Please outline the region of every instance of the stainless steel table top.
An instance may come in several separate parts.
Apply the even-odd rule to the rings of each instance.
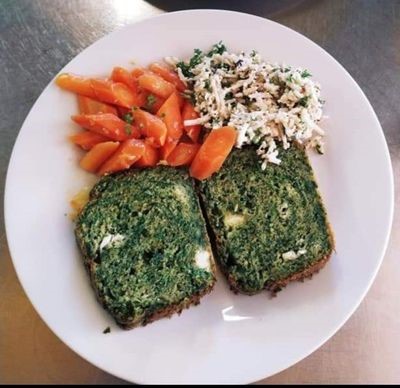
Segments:
[[[349,71],[367,95],[379,118],[389,146],[395,176],[396,196],[396,210],[390,243],[383,265],[373,286],[359,309],[340,331],[325,345],[302,362],[277,375],[263,381],[267,383],[400,383],[400,265],[399,261],[400,245],[399,183],[400,159],[400,1],[382,0],[268,0],[199,1],[83,0],[64,1],[58,0],[0,0],[0,191],[3,196],[6,171],[14,142],[24,119],[36,99],[55,74],[80,51],[110,31],[145,17],[167,11],[190,8],[213,8],[230,9],[251,13],[271,19],[290,27],[310,38],[329,52]],[[10,258],[5,237],[3,218],[3,207],[0,207],[0,294],[0,339],[1,345],[0,368],[0,383],[123,383],[122,381],[99,370],[77,356],[55,337],[37,315],[19,285]]]

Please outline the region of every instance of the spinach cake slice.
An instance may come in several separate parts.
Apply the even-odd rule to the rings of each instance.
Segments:
[[[92,189],[89,201],[80,213],[76,222],[75,234],[94,288],[99,299],[120,326],[127,329],[165,317],[199,302],[200,298],[211,290],[215,281],[212,253],[198,199],[192,181],[185,170],[160,166],[152,169],[137,170],[133,169],[126,172],[103,177]]]
[[[294,146],[287,150],[280,149],[281,162],[280,166],[269,163],[264,171],[260,168],[259,159],[254,148],[250,147],[232,151],[220,171],[207,180],[199,183],[199,188],[212,234],[214,235],[216,252],[222,270],[226,276],[231,287],[234,291],[252,295],[266,289],[276,292],[293,280],[299,280],[309,276],[323,267],[328,260],[334,248],[334,243],[327,217],[308,158],[304,150]]]

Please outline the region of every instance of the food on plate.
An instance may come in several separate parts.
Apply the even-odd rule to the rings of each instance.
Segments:
[[[168,62],[174,65],[180,77],[189,86],[185,93],[194,101],[196,110],[200,115],[199,119],[191,121],[192,124],[200,124],[209,129],[219,128],[223,126],[233,126],[238,132],[236,145],[239,149],[244,144],[255,144],[259,147],[257,151],[262,161],[261,167],[265,169],[268,162],[279,164],[278,143],[282,143],[285,150],[294,143],[317,149],[321,154],[323,150],[323,139],[324,132],[319,125],[322,118],[323,101],[321,100],[319,84],[313,81],[309,72],[305,69],[265,62],[255,50],[250,53],[230,53],[222,43],[217,43],[207,54],[196,48],[193,56],[188,61],[180,61],[174,58],[167,58]]]
[[[152,63],[147,68],[137,67],[130,69],[115,66],[108,80],[65,74],[58,76],[56,81],[59,86],[77,94],[79,110],[71,119],[83,129],[70,137],[70,141],[86,151],[79,164],[86,171],[103,176],[90,193],[89,201],[86,195],[75,196],[73,202],[77,215],[75,234],[94,288],[102,304],[122,327],[131,328],[172,314],[199,302],[200,298],[212,290],[215,280],[215,270],[209,238],[215,243],[215,255],[233,291],[251,295],[266,289],[275,293],[292,281],[308,277],[323,267],[332,254],[334,243],[326,212],[306,152],[309,147],[323,153],[322,106],[320,88],[307,70],[264,62],[258,52],[231,54],[221,42],[206,52],[196,49],[193,56],[185,61],[171,57],[165,58],[166,64]]]
[[[266,289],[276,292],[293,280],[299,280],[309,276],[323,267],[331,255],[334,248],[333,236],[311,167],[306,154],[300,147],[292,146],[289,150],[279,149],[281,160],[280,165],[268,163],[264,171],[260,169],[257,155],[253,147],[245,147],[241,150],[235,149],[230,155],[223,167],[209,179],[200,183],[200,190],[206,213],[216,244],[217,259],[233,290],[250,295]]]
[[[144,151],[142,157],[136,162],[135,167],[152,167],[156,166],[160,159],[159,154],[159,149],[154,147],[146,142],[144,142]]]
[[[117,116],[109,113],[101,113],[99,114],[87,114],[75,115],[71,117],[73,121],[82,127],[88,130],[101,135],[111,140],[118,141],[122,141],[132,137],[136,138],[140,137],[140,132],[138,128],[124,121]]]
[[[183,309],[199,303],[201,297],[212,290],[215,280],[213,257],[204,221],[192,181],[183,169],[159,166],[142,170],[136,169],[104,177],[95,185],[90,194],[90,199],[77,218],[75,232],[77,241],[83,256],[84,262],[99,300],[115,319],[120,326],[127,329],[178,313]]]
[[[168,155],[167,160],[167,164],[174,167],[179,166],[184,166],[190,165],[198,152],[201,144],[191,143],[184,143],[182,142],[177,145],[172,152]]]
[[[91,150],[84,155],[80,162],[80,166],[87,171],[94,173],[113,155],[119,146],[118,142],[107,141],[95,145]]]
[[[177,90],[181,92],[185,91],[186,87],[185,83],[181,80],[176,72],[164,65],[158,63],[154,63],[149,66],[149,70],[158,75],[165,80],[173,84]]]
[[[99,174],[102,175],[108,174],[128,169],[138,161],[140,160],[143,155],[145,151],[145,146],[143,140],[133,139],[128,139],[121,143],[116,151],[110,155],[110,156],[102,165],[98,171]]]
[[[103,141],[124,141],[129,138],[140,138],[154,148],[159,148],[157,164],[166,164],[173,160],[173,166],[180,166],[181,161],[176,158],[178,152],[169,157],[178,144],[192,143],[202,145],[194,147],[180,146],[192,152],[195,148],[201,154],[192,158],[190,166],[191,176],[199,180],[207,179],[221,168],[232,147],[227,152],[217,144],[209,144],[215,138],[213,132],[229,126],[236,132],[235,141],[236,149],[246,145],[257,145],[256,153],[259,157],[261,169],[266,169],[268,163],[280,164],[279,149],[288,149],[294,144],[307,148],[313,148],[322,154],[324,132],[321,127],[323,101],[320,97],[320,85],[313,81],[309,72],[305,69],[265,62],[255,50],[250,53],[231,53],[220,43],[215,44],[207,53],[195,48],[193,57],[185,61],[172,57],[164,58],[167,64],[151,63],[148,68],[136,67],[131,70],[121,67],[114,67],[110,79],[89,78],[70,74],[60,74],[55,81],[60,87],[78,94],[80,114],[71,117],[77,124],[104,137]],[[88,139],[89,135],[80,135],[71,140],[87,151],[99,142],[95,139]],[[136,167],[154,167],[155,151],[151,163],[144,161],[137,163]],[[213,152],[205,153],[203,145],[204,140]],[[110,173],[105,169],[99,169],[100,173]]]
[[[151,64],[147,68],[137,67],[131,70],[118,66],[114,67],[109,78],[104,79],[79,76],[66,73],[59,75],[56,79],[57,85],[66,90],[75,92],[78,98],[79,114],[71,117],[74,122],[86,130],[70,136],[71,141],[86,151],[90,151],[89,155],[85,156],[80,164],[85,170],[101,175],[128,169],[134,164],[137,168],[153,167],[159,164],[177,167],[185,165],[190,167],[191,176],[199,180],[206,179],[218,170],[222,165],[232,148],[229,141],[221,141],[221,134],[226,132],[226,125],[217,128],[214,124],[210,133],[210,125],[201,126],[205,121],[202,109],[202,95],[198,93],[198,88],[193,89],[193,81],[186,78],[193,66],[198,65],[203,56],[198,49],[195,55],[186,66],[181,62],[172,66],[155,62]],[[115,162],[116,156],[112,154],[113,161],[103,160],[105,167],[99,168],[97,161],[104,159],[96,157],[105,146],[100,146],[91,152],[92,148],[101,143],[112,142],[121,143],[133,138],[138,139],[148,146],[141,156],[134,158],[132,163],[122,162],[119,155],[119,163]],[[233,126],[229,130],[237,143],[241,128]],[[217,43],[207,55],[208,58],[221,51],[221,45]],[[102,151],[102,157],[108,154]]]
[[[70,74],[62,74],[57,77],[56,82],[58,86],[69,91],[107,103],[129,108],[135,103],[135,97],[132,91],[125,84],[118,82],[113,82],[109,80],[82,77]]]
[[[167,135],[165,143],[161,149],[161,159],[166,160],[168,156],[176,146],[182,136],[183,132],[183,125],[181,111],[181,101],[182,99],[177,92],[173,92],[167,99],[157,112],[157,116],[161,118],[165,125],[167,129]]]
[[[89,200],[89,196],[91,188],[89,186],[85,186],[77,193],[76,193],[70,201],[70,205],[72,209],[72,210],[69,216],[70,216],[71,220],[75,220],[78,215],[82,210]]]
[[[151,73],[146,71],[144,74],[138,77],[138,83],[143,89],[147,90],[157,96],[163,98],[167,98],[176,90],[174,85],[156,74]]]
[[[214,173],[220,169],[223,163],[231,151],[235,143],[237,134],[235,129],[231,127],[223,127],[221,128],[215,129],[211,132],[209,134],[195,156],[190,166],[190,175],[199,180],[207,179]]]
[[[187,123],[190,120],[196,120],[199,118],[199,114],[196,111],[193,106],[189,101],[185,101],[184,104],[182,112],[182,117],[183,121]],[[185,126],[184,124],[184,129],[187,134],[187,135],[194,143],[198,142],[200,133],[201,131],[201,125],[197,124],[191,125],[186,124]]]
[[[110,113],[116,115],[118,114],[117,108],[113,106],[99,101],[92,98],[80,95],[77,96],[78,100],[79,112],[82,114],[91,114],[106,113]]]
[[[162,119],[157,116],[143,110],[135,107],[132,112],[133,119],[135,123],[146,138],[146,140],[156,148],[163,146],[166,140],[167,136],[168,130],[165,124]]]
[[[82,131],[80,132],[69,136],[70,141],[75,144],[82,148],[82,149],[87,151],[94,147],[96,144],[108,141],[109,140],[107,137],[94,132],[88,131]]]

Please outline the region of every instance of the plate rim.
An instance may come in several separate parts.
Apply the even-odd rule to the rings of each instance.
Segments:
[[[272,23],[295,34],[323,52],[338,66],[358,91],[371,114],[371,117],[380,130],[378,133],[383,145],[382,149],[389,175],[389,199],[389,211],[385,233],[385,240],[380,251],[379,259],[370,278],[369,282],[364,288],[358,299],[349,312],[334,329],[327,333],[321,341],[293,361],[286,362],[282,367],[267,375],[261,374],[251,379],[243,378],[235,383],[244,384],[255,382],[275,375],[298,363],[313,353],[328,341],[341,329],[358,308],[373,284],[386,254],[392,230],[394,213],[394,180],[393,169],[389,149],[384,132],[374,109],[364,92],[345,67],[326,50],[303,34],[285,25],[264,17],[244,12],[220,9],[208,9],[189,9],[152,15],[147,15],[135,21],[116,28],[95,41],[80,51],[59,70],[40,93],[32,105],[21,126],[13,146],[11,155],[8,163],[5,184],[3,205],[4,211],[5,234],[10,255],[18,280],[26,296],[43,322],[62,343],[92,365],[118,378],[134,383],[147,384],[152,382],[142,380],[139,376],[134,379],[110,368],[101,362],[90,360],[77,347],[70,345],[44,317],[44,313],[30,297],[25,285],[22,281],[15,256],[15,251],[14,247],[17,242],[12,240],[9,225],[12,216],[8,205],[9,199],[9,183],[21,133],[31,114],[42,95],[52,86],[56,77],[73,61],[84,52],[105,40],[134,25],[140,24],[151,19],[167,18],[171,15],[199,13],[209,13],[234,14],[257,19],[261,19],[264,23]]]

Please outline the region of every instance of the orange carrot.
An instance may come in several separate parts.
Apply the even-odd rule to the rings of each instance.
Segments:
[[[138,80],[128,70],[121,67],[115,67],[111,75],[111,79],[115,82],[120,82],[128,86],[132,93],[134,97],[134,103],[131,105],[143,106],[146,102],[146,94],[139,86]]]
[[[119,146],[119,142],[113,142],[109,141],[111,142],[106,142],[100,143],[96,145],[88,152],[85,155],[80,162],[80,166],[84,169],[90,172],[95,173],[104,162],[111,157],[112,154],[116,151]]]
[[[103,114],[87,115],[79,115],[71,116],[72,120],[84,128],[101,135],[105,136],[110,139],[117,141],[121,141],[125,140],[129,138],[136,138],[140,137],[140,133],[138,129],[134,126],[127,123],[115,115],[108,113]]]
[[[143,156],[145,148],[143,140],[132,139],[128,139],[123,142],[116,151],[100,168],[98,172],[101,176],[102,175],[124,170],[129,168]]]
[[[157,148],[155,148],[146,142],[144,144],[144,152],[142,156],[135,164],[135,166],[140,167],[152,167],[156,165],[158,163],[159,159],[159,153]]]
[[[138,78],[139,85],[144,89],[154,94],[163,98],[167,98],[176,90],[173,84],[165,80],[159,76],[150,72],[146,72]]]
[[[167,128],[163,121],[158,117],[152,114],[138,108],[134,108],[132,111],[133,118],[135,123],[138,127],[142,134],[147,137],[149,142],[155,147],[161,147],[165,142],[167,134]]]
[[[135,97],[128,87],[125,84],[117,82],[113,82],[109,80],[95,79],[77,76],[70,74],[62,74],[57,77],[56,81],[57,85],[66,90],[68,90],[84,96],[92,98],[111,104],[126,107],[128,108],[134,105],[135,101]]]
[[[118,82],[114,82],[107,80],[92,79],[91,84],[97,99],[101,101],[128,108],[132,107],[135,103],[136,99],[135,96],[129,88],[125,84]]]
[[[179,106],[181,110],[182,111],[185,101],[187,101],[182,95],[181,93],[177,93],[179,102]]]
[[[117,109],[114,107],[91,98],[81,95],[77,96],[78,100],[79,112],[82,114],[88,114],[107,113],[111,113],[117,115]]]
[[[157,116],[161,118],[165,124],[168,131],[167,136],[173,139],[179,139],[183,132],[183,124],[181,115],[180,111],[179,102],[180,101],[179,96],[177,92],[173,92],[164,103],[157,112]]]
[[[122,119],[123,119],[125,115],[131,112],[131,108],[119,107],[117,107],[118,116]]]
[[[201,180],[208,178],[214,173],[219,170],[235,143],[237,134],[235,129],[227,126],[227,127],[218,128],[211,131],[197,153],[190,167],[190,175],[195,178]]]
[[[146,104],[142,107],[145,109],[154,114],[158,111],[165,102],[166,100],[156,95],[150,94],[152,93],[147,93],[146,96]]]
[[[136,105],[152,113],[156,113],[165,101],[165,99],[157,95],[155,95],[144,89],[139,86],[140,93],[144,96],[144,101]],[[136,67],[131,71],[131,75],[135,80],[138,84],[138,79],[141,75],[146,74],[153,74],[149,70],[140,67]]]
[[[199,114],[195,111],[193,106],[190,102],[186,100],[184,104],[182,112],[182,116],[183,122],[186,120],[191,120],[199,118]],[[191,125],[189,126],[184,126],[184,130],[185,130],[187,134],[195,144],[198,140],[201,129],[201,125]]]
[[[142,75],[146,73],[147,72],[149,71],[145,69],[140,67],[136,67],[131,71],[131,75],[135,78],[137,79],[138,78]]]
[[[165,99],[153,94],[139,86],[138,79],[141,75],[145,74],[152,74],[149,70],[139,67],[135,68],[129,73],[129,71],[125,69],[116,67],[118,68],[114,68],[112,75],[112,79],[115,81],[119,80],[120,82],[124,83],[129,86],[130,84],[130,88],[135,90],[134,94],[138,96],[137,102],[134,105],[142,108],[152,113],[156,113],[165,101]],[[128,112],[121,113],[121,109],[118,109],[120,116]],[[127,108],[121,108],[127,110]]]
[[[116,66],[118,67],[114,67],[111,76],[112,81],[116,82],[120,82],[126,84],[131,90],[136,91],[138,85],[137,81],[133,76],[127,69],[120,67]]]
[[[163,146],[160,149],[160,159],[162,160],[166,160],[167,158],[171,153],[177,145],[179,141],[179,139],[174,139],[170,137],[167,137],[165,142]]]
[[[165,66],[158,63],[154,63],[149,66],[150,70],[161,77],[165,80],[171,83],[175,86],[177,90],[182,92],[186,89],[186,85],[182,82],[177,73],[171,69]]]
[[[78,133],[70,136],[69,137],[70,141],[85,150],[89,150],[99,143],[105,142],[109,140],[110,139],[106,137],[97,133],[89,131],[82,131]]]
[[[192,162],[200,148],[200,144],[183,143],[179,143],[175,148],[169,155],[166,160],[167,160],[168,165],[173,166],[177,166],[188,165]]]
[[[161,149],[161,159],[165,160],[175,147],[183,133],[183,124],[179,106],[180,100],[179,96],[177,92],[173,92],[170,96],[161,107],[157,113],[157,115],[162,119],[165,124],[167,128],[167,137],[166,141],[164,145]]]
[[[82,95],[93,98],[97,98],[92,87],[90,78],[87,78],[70,74],[63,73],[58,76],[55,81],[57,85],[63,89]]]

